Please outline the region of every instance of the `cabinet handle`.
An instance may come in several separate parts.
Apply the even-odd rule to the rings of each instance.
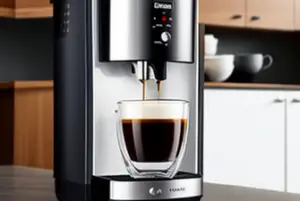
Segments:
[[[285,102],[285,99],[276,99],[275,98],[274,103],[281,103]]]
[[[260,17],[258,16],[252,16],[251,19],[251,21],[256,21],[260,20]]]
[[[238,14],[236,14],[232,16],[231,19],[234,20],[241,19],[242,17],[242,15]]]
[[[297,99],[295,98],[291,100],[291,103],[300,103],[300,99]]]

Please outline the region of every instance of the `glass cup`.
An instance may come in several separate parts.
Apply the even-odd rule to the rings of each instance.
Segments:
[[[127,170],[132,178],[173,178],[176,174],[183,158],[186,146],[188,134],[189,114],[189,102],[182,100],[138,100],[136,101],[122,101],[118,103],[118,119],[117,132],[119,145]]]

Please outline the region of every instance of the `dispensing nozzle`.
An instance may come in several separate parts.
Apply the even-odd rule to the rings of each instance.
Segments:
[[[140,61],[132,63],[133,68],[133,72],[136,76],[138,80],[142,81],[146,80],[150,80],[161,81],[166,79],[166,63],[164,62],[154,62],[150,63],[146,61]]]
[[[153,69],[149,64],[147,61],[137,61],[139,62],[132,63],[133,68],[133,72],[136,76],[138,80],[142,81],[147,80],[156,80]]]

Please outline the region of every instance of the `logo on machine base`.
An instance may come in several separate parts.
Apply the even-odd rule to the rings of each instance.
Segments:
[[[156,9],[168,9],[168,10],[172,9],[172,5],[170,4],[161,3],[155,2],[154,7]]]
[[[156,189],[153,187],[149,189],[149,193],[153,196],[157,196],[162,194],[162,190],[160,189]]]

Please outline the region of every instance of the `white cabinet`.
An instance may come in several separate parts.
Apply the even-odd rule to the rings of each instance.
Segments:
[[[287,161],[287,191],[291,193],[300,193],[300,92],[290,92],[288,96],[287,105]]]
[[[238,109],[236,107],[233,111],[234,105],[239,106],[239,100],[234,97],[236,94],[229,91],[225,91],[205,90],[204,97],[204,181],[207,182],[222,184],[234,184],[239,183],[238,181],[240,174],[240,164],[239,162],[242,157],[237,150],[240,150],[242,145],[240,142],[241,137],[240,133],[236,131],[236,122],[239,117]]]
[[[234,90],[222,90],[206,89],[204,95],[204,182],[233,185],[281,191],[284,190],[285,147],[283,142],[285,129],[285,102],[275,100],[282,97],[281,93],[274,91]]]

